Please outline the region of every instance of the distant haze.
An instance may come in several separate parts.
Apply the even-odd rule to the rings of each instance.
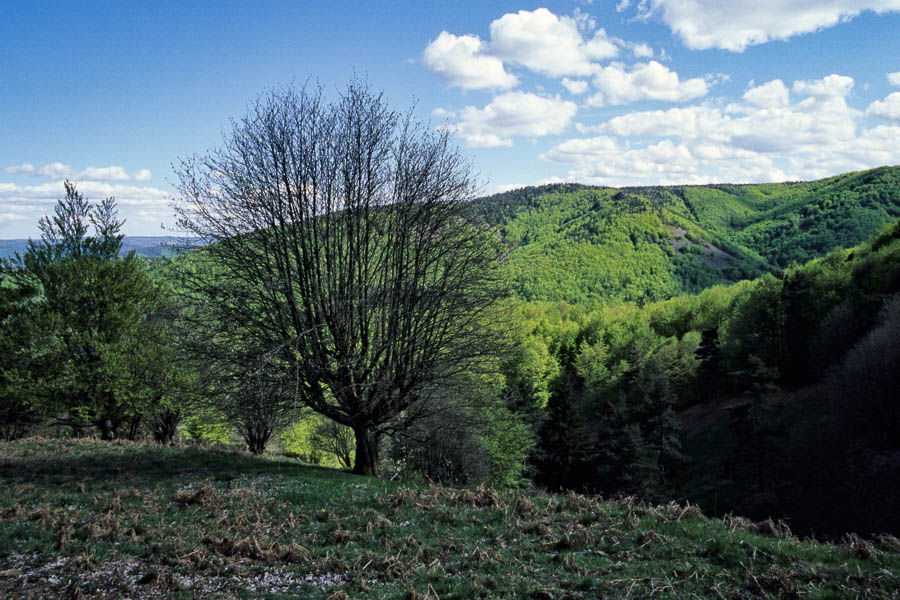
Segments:
[[[133,250],[140,256],[150,258],[169,257],[177,253],[177,247],[190,242],[192,238],[181,238],[169,236],[124,236],[123,241],[122,256]],[[23,254],[27,248],[28,239],[0,239],[0,258],[11,258],[17,253]]]

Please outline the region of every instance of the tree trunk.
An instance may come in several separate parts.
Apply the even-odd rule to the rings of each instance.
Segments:
[[[157,443],[162,444],[168,444],[172,442],[177,432],[177,428],[181,420],[181,412],[166,408],[156,415],[151,421],[150,428]]]
[[[143,419],[142,415],[137,415],[131,417],[128,421],[128,429],[127,436],[128,440],[133,441],[137,440],[140,432],[140,426]]]
[[[111,441],[116,439],[116,424],[111,418],[101,418],[97,424],[97,425],[101,432],[101,439],[105,441]]]
[[[353,473],[373,477],[377,476],[377,465],[378,445],[377,434],[369,427],[363,426],[353,427],[356,439],[356,452]]]

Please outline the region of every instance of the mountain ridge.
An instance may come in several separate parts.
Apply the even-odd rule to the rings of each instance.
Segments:
[[[900,167],[882,167],[809,182],[651,186],[617,188],[562,184],[523,188],[472,200],[471,214],[498,228],[510,251],[503,267],[515,295],[523,300],[610,301],[646,302],[698,291],[714,285],[749,279],[824,255],[837,247],[852,247],[873,236],[884,224],[900,219]]]

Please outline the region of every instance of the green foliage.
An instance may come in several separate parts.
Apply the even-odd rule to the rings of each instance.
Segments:
[[[122,223],[116,220],[115,202],[110,198],[97,205],[90,205],[71,183],[66,182],[66,198],[58,202],[54,217],[41,219],[42,241],[30,243],[25,254],[3,264],[4,284],[19,316],[4,318],[3,326],[18,329],[17,350],[2,369],[17,380],[23,389],[20,399],[47,416],[67,414],[75,425],[95,425],[106,439],[115,438],[120,427],[127,426],[131,437],[145,412],[160,398],[155,390],[166,364],[161,358],[160,349],[165,342],[152,336],[160,329],[151,326],[151,320],[163,306],[164,297],[142,261],[132,253],[120,258],[121,236],[118,232]],[[87,236],[88,224],[93,226],[94,236]]]
[[[279,440],[284,453],[294,456],[308,463],[335,468],[352,468],[355,443],[352,430],[311,411],[304,411],[302,418],[292,423],[279,434]]]
[[[608,501],[585,495],[401,485],[277,459],[261,459],[230,451],[82,441],[28,440],[0,445],[0,562],[4,567],[0,595],[12,597],[117,596],[126,588],[131,596],[355,598],[575,598],[840,597],[893,598],[900,583],[900,556],[894,537],[869,540],[850,535],[838,544],[796,539],[783,524],[734,517],[707,519],[694,506],[672,503],[651,506],[630,498]]]
[[[776,274],[643,305],[615,304],[522,303],[512,311],[526,340],[519,346],[543,350],[554,369],[544,371],[549,400],[542,414],[528,418],[539,440],[529,460],[536,481],[552,489],[587,489],[611,493],[634,493],[651,499],[698,493],[699,488],[681,484],[691,472],[715,471],[729,480],[736,498],[716,504],[720,509],[744,497],[779,497],[802,520],[821,502],[805,497],[819,483],[808,481],[802,491],[784,492],[797,481],[796,469],[819,468],[818,435],[841,440],[842,451],[857,452],[862,445],[882,454],[896,451],[898,420],[894,319],[884,303],[900,290],[900,226],[900,222],[885,229],[872,241]],[[847,497],[829,497],[828,503],[843,506],[841,519],[818,516],[819,527],[835,529],[847,522],[870,528],[875,522],[847,504]],[[725,441],[684,444],[681,421],[695,420],[691,437],[702,435],[724,419]],[[830,470],[848,480],[861,481],[856,459],[840,456]],[[536,369],[525,361],[509,360],[507,382],[519,382]],[[888,497],[873,493],[866,514],[896,514]],[[820,391],[789,407],[784,395],[808,385],[818,385]],[[734,407],[724,417],[695,424],[702,414],[723,411],[723,405]],[[810,402],[821,402],[823,382],[829,376],[827,388],[832,402],[825,408]],[[880,478],[866,466],[866,485]],[[764,504],[760,511],[780,511],[780,504]]]
[[[49,331],[48,323],[35,318],[35,306],[42,302],[37,285],[23,282],[15,286],[8,277],[0,273],[0,435],[5,440],[15,439],[28,433],[39,420],[38,399],[43,380],[36,373],[35,365],[45,362],[47,354],[52,352],[54,340]]]
[[[861,433],[861,437],[874,440],[880,447],[895,447],[900,436],[900,402],[897,397],[900,386],[900,293],[887,299],[878,315],[875,325],[863,339],[847,353],[846,357],[830,378],[831,397],[843,410]]]
[[[877,232],[881,226],[900,217],[900,167],[885,167],[808,183],[647,187],[618,189],[560,185],[521,189],[473,201],[469,211],[501,227],[502,240],[510,248],[502,271],[519,299],[573,302],[650,302],[744,279],[749,279],[822,256],[839,246],[848,247],[863,242]]]
[[[181,429],[186,440],[199,443],[217,444],[224,445],[230,442],[233,431],[232,426],[221,412],[209,407],[199,407],[186,417],[183,421]]]
[[[482,434],[483,443],[487,450],[489,469],[485,482],[496,488],[506,488],[519,486],[524,480],[527,458],[535,443],[532,430],[522,416],[503,406],[492,407],[486,418]]]

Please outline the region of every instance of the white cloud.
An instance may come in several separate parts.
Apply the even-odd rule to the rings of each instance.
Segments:
[[[779,78],[761,85],[749,88],[743,95],[744,100],[755,106],[762,108],[773,108],[787,106],[789,103],[789,90]]]
[[[167,205],[171,200],[171,195],[166,191],[152,187],[133,186],[85,180],[81,181],[75,179],[77,190],[90,200],[94,201],[113,196],[120,206],[154,206]],[[10,183],[0,183],[0,209],[7,210],[9,205],[31,204],[35,202],[54,203],[65,194],[62,180],[33,186]]]
[[[708,139],[719,142],[728,140],[726,130],[729,121],[718,108],[700,105],[666,110],[645,111],[629,113],[613,118],[604,125],[596,128],[596,131],[608,133],[621,137],[676,137],[686,140]]]
[[[55,162],[43,166],[36,171],[36,174],[42,176],[53,179],[72,177],[73,171],[72,167],[59,162]]]
[[[518,79],[505,70],[502,60],[488,53],[487,45],[479,37],[472,35],[457,36],[443,30],[438,37],[427,46],[424,52],[424,65],[449,85],[469,89],[509,89],[518,85]]]
[[[543,160],[566,163],[574,163],[577,167],[569,173],[570,178],[581,181],[617,185],[627,185],[638,182],[667,180],[673,176],[680,181],[690,180],[695,167],[695,161],[687,146],[666,140],[641,148],[634,149],[621,145],[606,135],[591,138],[567,140],[540,156]]]
[[[896,71],[898,72],[888,73],[886,76],[890,84],[894,86],[900,87],[900,71]]]
[[[0,212],[0,226],[11,222],[20,221],[27,221],[28,217],[24,215],[19,214],[12,212]]]
[[[439,107],[432,110],[431,114],[434,118],[441,119],[447,119],[456,117],[456,113],[453,111],[447,110]]]
[[[7,167],[3,170],[7,173],[12,174],[30,174],[35,172],[36,170],[35,166],[29,163],[26,163],[21,165]]]
[[[900,92],[896,92],[889,95],[882,101],[876,101],[870,104],[865,114],[878,117],[895,122],[900,123]]]
[[[89,167],[80,172],[77,176],[80,178],[103,181],[125,181],[129,180],[133,177],[125,171],[124,167],[119,166],[111,166],[107,167]]]
[[[545,160],[570,164],[569,179],[611,185],[719,182],[755,182],[811,179],[888,164],[900,164],[900,127],[884,125],[864,130],[863,112],[848,106],[845,96],[854,85],[851,78],[832,75],[819,80],[795,82],[790,88],[778,80],[748,89],[742,101],[726,105],[710,102],[692,106],[626,113],[598,125],[576,127],[581,133],[595,136],[563,141],[541,157]],[[899,92],[869,107],[867,114],[885,117],[900,124],[900,96]]]
[[[142,169],[130,174],[124,167],[112,165],[107,167],[88,167],[80,171],[60,162],[53,162],[38,168],[29,163],[16,166],[6,167],[4,171],[10,174],[30,174],[45,177],[49,179],[73,179],[97,181],[149,181],[152,177],[151,170]]]
[[[641,100],[650,100],[678,102],[694,99],[705,95],[708,91],[707,81],[702,78],[694,78],[681,81],[678,75],[657,61],[650,61],[646,63],[638,63],[628,71],[622,63],[613,63],[606,67],[600,67],[594,78],[594,84],[600,91],[588,100],[588,104],[592,106],[619,105]]]
[[[84,180],[73,180],[78,190],[91,202],[97,202],[108,197],[115,197],[118,206],[120,217],[126,219],[126,231],[136,225],[143,230],[143,235],[152,234],[153,227],[148,228],[147,223],[153,223],[158,227],[159,223],[171,221],[171,193],[157,188]],[[63,180],[35,185],[21,185],[13,183],[0,183],[0,229],[6,237],[22,238],[37,235],[37,223],[41,217],[52,212],[57,200],[64,196]]]
[[[847,97],[854,84],[854,80],[850,77],[832,74],[820,80],[804,81],[796,81],[793,85],[793,90],[795,93],[808,95],[822,98],[833,97]]]
[[[634,43],[630,44],[631,50],[635,57],[642,58],[652,58],[654,55],[654,51],[648,44],[644,43]]]
[[[461,121],[457,126],[459,133],[470,147],[482,147],[513,146],[512,136],[536,137],[561,133],[568,127],[577,110],[575,103],[558,98],[546,98],[531,93],[509,92],[494,97],[491,103],[480,109],[469,105],[461,111]]]
[[[785,40],[793,36],[811,32],[849,20],[866,10],[881,12],[900,11],[900,0],[745,0],[726,2],[719,0],[642,0],[637,6],[638,14],[644,18],[658,18],[682,39],[687,48],[698,49],[718,48],[741,52],[748,46],[775,40]],[[624,10],[631,2],[622,2],[619,6]]]
[[[561,82],[564,87],[571,93],[575,95],[583,94],[587,91],[588,87],[588,82],[581,80],[572,80],[566,77]]]
[[[854,85],[851,78],[831,75],[821,80],[794,82],[793,89],[802,98],[791,105],[788,89],[779,79],[750,89],[744,95],[745,104],[734,103],[722,108],[710,105],[702,105],[658,111],[637,112],[611,119],[605,126],[604,131],[622,136],[652,136],[675,137],[685,140],[704,140],[758,152],[802,151],[804,147],[843,142],[854,139],[859,112],[849,107],[841,93]]]
[[[601,29],[596,31],[591,39],[585,41],[579,29],[579,20],[565,16],[559,17],[544,7],[531,12],[523,10],[516,13],[509,13],[491,23],[491,48],[496,55],[506,60],[520,64],[535,72],[552,77],[560,77],[568,75],[583,76],[591,75],[595,68],[593,61],[614,58],[618,53],[618,45]]]

